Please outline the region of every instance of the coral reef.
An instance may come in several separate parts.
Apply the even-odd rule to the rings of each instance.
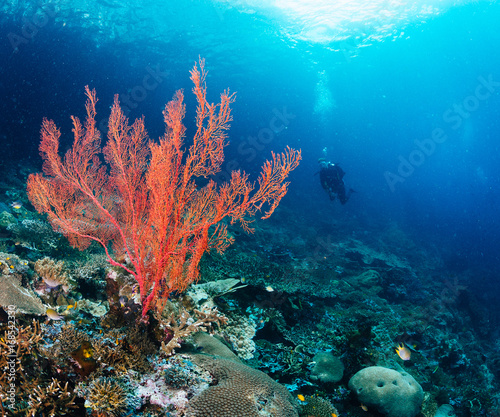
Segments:
[[[13,236],[15,240],[15,245],[30,251],[39,251],[47,253],[55,254],[57,250],[62,247],[61,240],[61,235],[55,232],[48,223],[39,219],[31,218],[27,218],[14,222],[10,222],[6,228]]]
[[[263,210],[262,220],[269,218],[287,192],[286,178],[300,163],[301,153],[287,146],[282,154],[272,153],[272,161],[265,161],[256,187],[246,175],[237,170],[220,188],[212,179],[206,187],[198,188],[196,181],[198,177],[209,177],[218,173],[224,160],[224,153],[234,97],[228,90],[222,92],[219,105],[207,102],[205,61],[201,58],[190,72],[197,104],[196,129],[191,146],[186,149],[184,142],[186,127],[182,124],[185,114],[184,93],[179,89],[164,110],[165,133],[157,143],[148,138],[143,119],[138,119],[130,126],[116,95],[109,119],[107,145],[101,147],[99,130],[96,125],[96,92],[87,86],[86,119],[84,124],[76,117],[72,117],[74,141],[66,159],[59,156],[60,131],[52,120],[44,119],[41,131],[40,152],[44,160],[44,173],[29,175],[26,194],[38,212],[46,214],[54,229],[64,234],[74,247],[85,251],[93,241],[102,246],[111,265],[125,269],[139,284],[143,317],[151,310],[160,312],[172,292],[182,292],[199,277],[198,265],[203,254],[213,248],[221,253],[233,243],[223,219],[239,224],[250,233],[250,219]],[[103,169],[102,158],[111,169]],[[109,242],[114,246],[112,253],[108,248]],[[117,209],[117,198],[121,208]]]
[[[0,414],[8,416],[90,415],[143,417],[167,415],[173,417],[224,415],[293,415],[321,417],[336,415],[353,417],[380,411],[380,406],[370,405],[368,412],[361,410],[355,391],[348,388],[348,381],[361,370],[374,366],[388,368],[412,375],[424,392],[420,415],[430,417],[453,411],[457,417],[491,417],[500,411],[500,343],[497,320],[473,290],[474,273],[449,272],[435,247],[418,245],[394,223],[378,230],[362,231],[352,218],[307,224],[283,206],[281,221],[254,222],[256,234],[249,237],[228,223],[228,234],[239,238],[223,255],[211,251],[200,263],[200,283],[190,287],[186,294],[174,294],[161,306],[164,312],[141,317],[142,309],[138,285],[132,275],[120,267],[111,267],[98,244],[81,253],[70,248],[44,219],[31,211],[20,183],[8,190],[25,204],[20,210],[0,200]],[[402,344],[411,356],[404,361],[394,350]],[[332,359],[332,369],[321,365],[324,359]],[[131,264],[125,256],[119,261],[129,268]],[[49,304],[56,315],[45,313]],[[46,285],[43,276],[56,286]]]
[[[32,324],[17,328],[13,339],[9,329],[5,330],[4,335],[0,340],[0,392],[3,414],[9,413],[13,415],[24,415],[32,417],[43,415],[51,416],[62,415],[77,407],[74,401],[76,397],[68,383],[47,376],[44,371],[47,364],[43,347],[43,331],[38,321],[33,320]]]

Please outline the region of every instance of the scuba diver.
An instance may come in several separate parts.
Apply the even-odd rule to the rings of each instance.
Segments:
[[[348,200],[353,191],[355,190],[351,189],[346,193],[346,188],[343,179],[345,173],[339,165],[329,162],[327,162],[325,158],[319,158],[318,162],[320,165],[320,181],[323,188],[328,194],[331,200],[334,201],[337,196],[341,204],[344,205]]]

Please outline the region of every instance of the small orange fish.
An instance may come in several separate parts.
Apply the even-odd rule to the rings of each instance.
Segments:
[[[407,348],[404,344],[400,344],[395,350],[398,355],[403,361],[407,361],[410,360],[411,356],[411,352],[409,348]]]
[[[304,402],[305,401],[305,397],[301,394],[298,394],[297,397],[300,401]]]

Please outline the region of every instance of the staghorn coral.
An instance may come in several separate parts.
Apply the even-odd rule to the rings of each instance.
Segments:
[[[81,346],[83,342],[89,342],[89,336],[83,332],[76,329],[74,325],[70,324],[65,324],[62,328],[58,336],[57,341],[54,345],[50,350],[50,354],[55,357],[59,356],[68,357],[72,352],[76,350]]]
[[[168,356],[174,354],[174,349],[180,347],[180,340],[184,339],[190,335],[199,331],[209,331],[215,323],[219,327],[227,322],[227,318],[218,312],[217,308],[212,308],[210,309],[204,308],[200,310],[195,309],[194,312],[197,317],[196,321],[185,308],[177,316],[173,313],[167,321],[157,317],[160,323],[160,327],[170,333],[171,337],[168,342],[162,341],[161,350]]]
[[[128,407],[128,393],[120,383],[112,378],[101,377],[91,381],[85,391],[85,407],[91,409],[94,415],[101,417],[109,417],[122,416],[125,411]]]
[[[94,358],[94,347],[88,335],[82,331],[77,330],[72,324],[65,324],[62,328],[57,337],[55,343],[46,350],[46,355],[51,361],[55,369],[62,374],[67,374],[75,372],[85,378],[91,373],[97,370],[97,362]]]
[[[19,382],[29,384],[31,376],[30,371],[33,371],[33,363],[36,357],[40,352],[40,344],[42,341],[42,331],[38,321],[33,320],[32,324],[19,328],[12,326],[4,326],[3,336],[0,339],[0,395],[5,395],[4,390],[8,384],[5,383],[10,377]]]
[[[68,382],[63,386],[57,379],[53,378],[50,384],[44,387],[38,386],[34,388],[33,393],[29,395],[28,408],[25,415],[28,417],[45,416],[51,417],[63,415],[68,415],[70,410],[77,408],[77,406],[74,401],[76,396],[68,387]]]
[[[131,332],[126,334],[113,332],[109,332],[101,338],[93,341],[94,356],[100,365],[100,372],[106,371],[107,373],[112,372],[118,375],[126,374],[131,369],[135,371],[146,372],[150,370],[150,366],[146,354],[151,353],[151,346],[144,340],[133,336],[137,333]]]
[[[54,344],[48,349],[47,355],[54,363],[57,368],[67,371],[76,372],[85,378],[90,375],[95,378],[103,376],[121,376],[132,370],[145,373],[151,371],[151,365],[147,359],[148,355],[157,354],[157,349],[146,330],[146,326],[138,324],[134,327],[123,330],[114,329],[103,333],[101,329],[92,339],[84,332],[75,328],[72,324],[66,324],[62,328]]]
[[[42,346],[43,341],[41,325],[34,319],[31,324],[15,329],[14,340],[8,330],[4,331],[0,341],[0,397],[3,399],[16,398],[14,403],[7,401],[6,405],[13,415],[21,415],[30,417],[39,416],[56,416],[68,414],[68,411],[76,407],[74,403],[74,397],[68,385],[54,378],[47,380],[44,372],[46,363]],[[2,409],[2,415],[7,415],[6,410]]]
[[[191,417],[232,417],[236,416],[255,417],[272,415],[274,417],[297,417],[298,415],[293,398],[287,389],[262,372],[235,361],[215,356],[198,354],[193,356],[193,361],[204,369],[208,370],[213,378],[213,384],[190,400],[186,416]]]

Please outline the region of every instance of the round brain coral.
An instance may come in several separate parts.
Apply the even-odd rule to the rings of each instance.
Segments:
[[[189,401],[188,417],[233,417],[237,416],[254,417],[268,416],[279,417],[299,417],[293,398],[286,388],[273,380],[263,372],[249,367],[239,362],[219,357],[208,355],[193,355],[193,361],[204,369],[210,372],[216,384],[209,387]]]

